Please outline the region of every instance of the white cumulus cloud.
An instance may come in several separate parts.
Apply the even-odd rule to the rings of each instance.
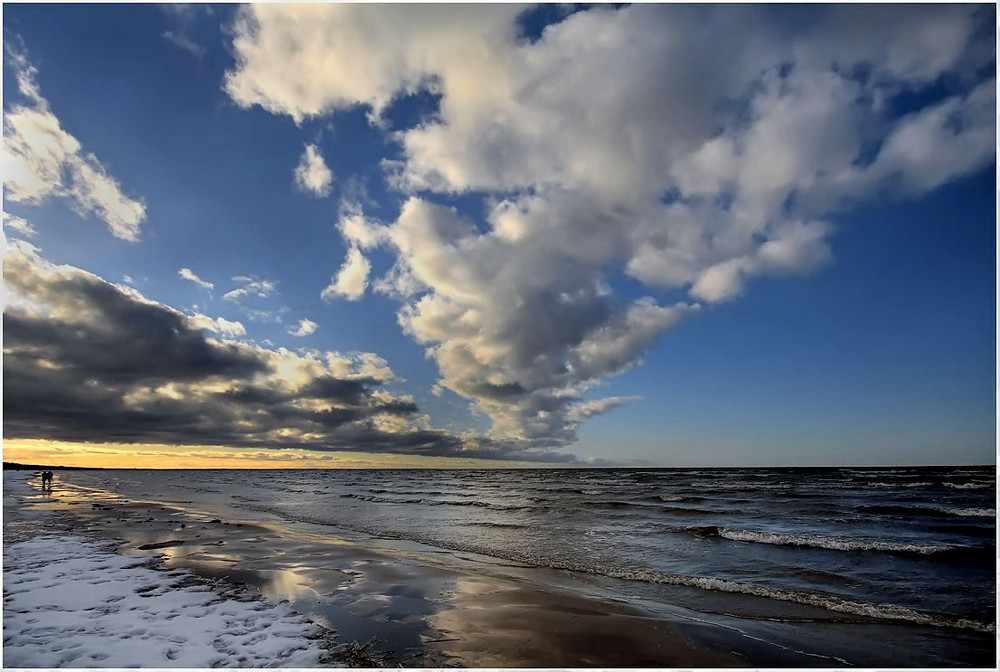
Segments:
[[[93,216],[105,222],[114,236],[130,242],[138,242],[146,212],[145,204],[124,194],[119,183],[93,154],[85,151],[80,141],[64,130],[41,92],[36,80],[37,71],[24,54],[5,44],[5,52],[15,72],[19,90],[26,100],[26,104],[16,104],[5,111],[3,124],[4,174],[5,199],[38,206],[51,197],[65,199],[74,210],[83,217]]]
[[[316,197],[324,197],[329,195],[334,177],[332,172],[328,167],[315,144],[307,144],[299,163],[295,169],[294,174],[296,184],[304,191]]]
[[[178,271],[178,276],[193,283],[206,290],[210,291],[215,288],[213,283],[203,280],[188,268],[183,268]]]
[[[246,297],[253,296],[264,298],[274,295],[277,290],[277,283],[271,280],[261,279],[254,276],[233,276],[232,281],[242,286],[240,286],[224,294],[223,298],[230,301],[237,302]]]
[[[343,207],[338,226],[351,250],[324,297],[361,298],[371,266],[360,250],[378,247],[395,255],[393,268],[372,286],[400,300],[399,323],[439,366],[440,385],[470,400],[476,410],[491,415],[494,435],[528,445],[556,446],[575,440],[576,425],[594,409],[581,399],[602,379],[635,365],[660,335],[701,304],[730,301],[746,292],[755,277],[809,273],[831,260],[834,219],[847,208],[885,191],[913,197],[987,166],[995,155],[995,80],[987,72],[994,55],[990,12],[974,5],[810,6],[778,19],[771,6],[638,5],[588,8],[549,25],[535,41],[520,37],[515,20],[521,6],[417,6],[331,5],[252,5],[241,9],[233,27],[235,62],[224,86],[235,102],[290,117],[295,122],[366,104],[376,124],[395,99],[423,90],[439,97],[437,112],[391,134],[402,154],[383,166],[404,200],[395,221],[373,222],[357,206]],[[893,113],[895,96],[947,80],[940,97],[903,116]],[[442,203],[454,194],[483,194],[486,214],[476,222]],[[624,299],[610,289],[610,279],[623,272],[645,286],[645,299]]]
[[[296,327],[288,329],[288,333],[294,336],[303,337],[313,334],[319,328],[317,323],[306,318],[301,319]]]
[[[388,237],[388,230],[386,226],[365,216],[361,205],[356,202],[346,202],[341,204],[340,211],[340,217],[336,225],[345,239],[363,249],[368,249],[376,246],[386,241]]]
[[[243,324],[238,321],[231,321],[224,318],[212,318],[205,315],[196,313],[188,318],[189,323],[195,328],[208,330],[226,337],[233,338],[246,335],[246,330]]]
[[[28,222],[23,218],[11,214],[3,211],[3,225],[4,229],[14,232],[27,237],[33,237],[37,234],[37,230]]]
[[[351,247],[343,264],[338,272],[332,279],[330,284],[322,291],[321,296],[324,300],[328,301],[340,296],[352,301],[356,301],[362,297],[368,285],[368,277],[371,266],[368,260],[357,247]]]

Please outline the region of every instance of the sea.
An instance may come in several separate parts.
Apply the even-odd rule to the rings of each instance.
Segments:
[[[820,608],[830,621],[906,623],[995,634],[996,592],[996,469],[991,467],[840,468],[433,470],[209,470],[155,471],[133,470],[61,472],[60,478],[79,486],[112,490],[125,497],[149,498],[207,511],[229,510],[246,518],[261,515],[339,534],[352,532],[382,539],[403,540],[576,576],[610,599],[637,604],[654,611],[661,600],[704,609],[716,603],[732,610],[736,594],[755,598],[753,609],[779,620],[801,607]]]

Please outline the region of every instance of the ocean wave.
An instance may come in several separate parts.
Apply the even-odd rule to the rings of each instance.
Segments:
[[[827,594],[809,593],[709,577],[686,576],[659,572],[611,569],[601,572],[615,578],[652,583],[687,586],[716,591],[751,595],[823,608],[828,610],[876,619],[904,621],[922,625],[967,629],[985,633],[996,633],[995,625],[952,616],[926,613],[898,605],[873,603],[847,599]]]
[[[632,508],[642,508],[649,510],[656,508],[650,504],[645,504],[639,501],[603,500],[588,500],[579,503],[580,506],[587,509],[605,509],[618,510]]]
[[[245,502],[256,502],[263,501],[258,499],[245,496],[238,494],[232,494],[231,496],[233,500]],[[191,501],[183,502],[184,503],[191,503]]]
[[[795,486],[787,483],[756,483],[741,481],[734,482],[716,481],[711,481],[707,482],[693,482],[688,485],[692,488],[706,488],[736,490],[771,490],[788,489]]]
[[[985,517],[996,518],[996,510],[993,508],[973,508],[955,509],[944,507],[935,507],[936,510],[952,515],[967,517]]]
[[[737,530],[721,527],[705,527],[692,530],[704,536],[716,536],[735,541],[775,545],[809,547],[841,551],[872,551],[919,554],[926,555],[957,550],[953,546],[888,542],[872,540],[839,538],[818,536],[782,534],[751,530]]]
[[[996,510],[992,508],[956,508],[925,505],[887,504],[879,504],[875,505],[862,505],[855,508],[859,511],[869,513],[876,513],[898,515],[931,515],[940,513],[965,517],[996,517]]]
[[[422,503],[437,506],[468,506],[479,507],[499,511],[515,511],[535,508],[535,507],[520,505],[510,505],[493,503],[476,500],[420,500]]]
[[[373,495],[364,495],[351,493],[339,495],[343,498],[350,498],[372,503],[401,504],[423,504],[429,506],[471,506],[500,511],[514,511],[527,509],[536,507],[520,505],[510,505],[493,503],[476,500],[444,500],[423,498],[381,497]]]
[[[477,521],[469,524],[474,526],[501,529],[530,529],[530,526],[521,524],[511,523],[503,523],[484,521]]]
[[[936,507],[900,504],[876,504],[874,505],[860,505],[855,507],[855,510],[866,513],[871,513],[897,515],[918,515],[922,512],[926,514],[939,512]]]
[[[903,621],[923,625],[964,629],[987,633],[996,633],[995,624],[946,615],[925,613],[901,606],[852,600],[821,593],[810,593],[710,577],[676,574],[652,570],[599,566],[585,566],[517,551],[513,548],[489,548],[476,544],[466,544],[418,534],[406,534],[344,521],[335,521],[266,506],[244,505],[247,509],[272,513],[288,519],[349,530],[388,539],[406,539],[450,550],[480,554],[532,566],[604,576],[621,580],[657,584],[683,586],[707,590],[748,595],[824,608],[831,611],[880,620]]]
[[[974,537],[986,540],[994,540],[996,535],[995,524],[983,524],[987,522],[992,523],[995,521],[981,518],[977,518],[967,517],[968,518],[950,519],[956,521],[952,523],[936,524],[931,527],[936,532],[947,534],[957,534],[966,537]]]
[[[407,489],[394,491],[385,489],[369,489],[368,492],[373,494],[380,495],[390,494],[399,497],[404,497],[427,496],[433,497],[445,495],[460,495],[460,493],[452,492],[447,492],[440,490]]]
[[[647,497],[640,500],[629,501],[615,500],[594,500],[582,502],[575,506],[575,510],[585,512],[593,512],[597,510],[612,512],[620,512],[625,515],[636,514],[655,517],[657,513],[676,514],[713,514],[713,510],[681,506],[677,505],[695,501],[704,501],[706,498],[692,498],[662,499],[658,497]]]
[[[996,633],[995,624],[947,615],[922,612],[907,607],[854,600],[817,592],[812,593],[716,578],[669,573],[650,569],[629,569],[596,565],[590,566],[544,558],[507,549],[485,548],[477,545],[446,542],[429,538],[420,538],[415,541],[452,550],[470,552],[499,558],[532,566],[604,576],[621,580],[654,584],[682,586],[721,592],[742,594],[823,608],[831,611],[880,620],[903,621],[922,625],[966,629],[986,633]]]
[[[661,506],[656,509],[664,514],[683,515],[710,515],[717,512],[707,509],[678,506]]]
[[[653,495],[641,498],[641,501],[656,503],[668,502],[669,503],[694,503],[708,501],[709,498],[701,496],[671,495]],[[735,501],[747,501],[745,500],[726,500],[731,503]]]
[[[903,488],[908,488],[927,487],[933,485],[931,482],[899,482],[895,483],[877,482],[868,482],[867,485],[871,487]]]
[[[946,487],[954,489],[984,489],[992,487],[994,483],[961,483],[943,482],[942,484]]]
[[[350,493],[340,495],[343,498],[351,498],[372,503],[408,504],[422,503],[424,499],[416,499],[394,498],[379,497],[374,495],[362,495]]]

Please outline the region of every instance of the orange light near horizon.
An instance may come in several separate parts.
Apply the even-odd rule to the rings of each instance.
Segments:
[[[3,443],[3,461],[66,467],[137,469],[300,469],[315,468],[336,469],[365,468],[503,468],[548,466],[540,464],[462,458],[428,457],[391,454],[374,455],[357,452],[325,452],[296,449],[246,449],[211,446],[175,446],[160,444],[99,444],[59,442],[41,439],[5,439]]]

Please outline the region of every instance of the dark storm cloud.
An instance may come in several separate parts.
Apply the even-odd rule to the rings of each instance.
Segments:
[[[97,379],[109,384],[123,385],[175,381],[192,381],[214,376],[246,376],[266,370],[263,362],[232,346],[209,343],[200,332],[187,326],[182,316],[159,309],[158,314],[145,305],[137,305],[133,311],[107,312],[103,324],[84,324],[12,311],[4,315],[5,346],[9,344],[14,358],[40,360],[75,371],[80,379]]]
[[[61,441],[144,443],[394,453],[433,456],[539,459],[535,454],[497,444],[469,449],[459,437],[441,431],[409,427],[407,431],[398,431],[398,420],[388,428],[379,423],[388,418],[407,418],[419,410],[409,397],[400,398],[375,389],[385,378],[352,373],[347,380],[331,375],[320,358],[208,338],[186,315],[78,269],[50,265],[29,246],[16,245],[4,263],[4,279],[14,298],[4,317],[4,436],[8,438],[37,438]]]

